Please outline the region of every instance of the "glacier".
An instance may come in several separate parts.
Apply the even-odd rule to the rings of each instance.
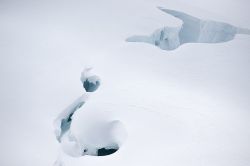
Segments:
[[[181,27],[182,21],[157,9],[156,5],[181,11],[200,18],[216,20],[240,27],[250,28],[249,6],[250,1],[244,0],[233,1],[223,0],[171,0],[167,1],[157,0],[127,0],[83,1],[79,0],[69,1],[25,1],[13,0],[9,1],[0,1],[0,71],[1,81],[0,92],[1,118],[0,165],[5,166],[55,166],[155,166],[243,166],[250,165],[250,129],[250,74],[250,37],[246,35],[236,35],[230,42],[218,44],[184,44],[173,51],[164,51],[154,45],[125,42],[126,38],[133,35],[147,35],[165,26],[175,34]],[[90,70],[81,72],[84,67],[94,67]],[[238,31],[247,33],[246,28]]]

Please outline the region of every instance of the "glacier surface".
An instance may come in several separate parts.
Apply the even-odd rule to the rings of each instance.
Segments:
[[[250,136],[250,83],[250,44],[250,38],[246,35],[235,35],[234,39],[229,42],[220,44],[185,44],[174,51],[164,51],[152,45],[129,43],[123,40],[129,36],[136,34],[146,35],[164,26],[175,27],[181,27],[181,21],[158,10],[155,6],[163,6],[170,9],[175,9],[203,19],[209,18],[241,27],[250,27],[249,7],[250,1],[246,0],[229,1],[225,0],[171,0],[167,1],[157,0],[119,0],[89,1],[75,0],[71,1],[27,0],[22,1],[16,0],[6,1],[2,0],[0,4],[0,72],[1,79],[0,94],[1,119],[0,123],[1,135],[0,166],[50,166],[54,164],[61,166],[199,166],[250,166],[250,148],[249,144]],[[93,66],[93,75],[101,76],[100,84],[97,90],[93,92],[86,92],[84,85],[85,79],[79,81],[80,72],[84,66]],[[118,145],[120,149],[111,155],[98,156],[97,147],[100,154],[114,152]],[[62,116],[58,120],[55,127],[52,123],[62,112]],[[82,156],[82,152],[87,149],[92,155]],[[93,78],[87,81],[95,84],[97,79]],[[119,126],[125,127],[125,134],[121,131]],[[127,140],[123,142],[124,135],[128,133]],[[54,129],[59,133],[55,137]]]

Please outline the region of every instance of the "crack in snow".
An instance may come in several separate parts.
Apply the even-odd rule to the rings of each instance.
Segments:
[[[137,35],[130,37],[125,40],[128,42],[142,42],[151,44],[156,46],[164,50],[173,50],[186,43],[218,43],[227,42],[234,39],[236,34],[243,34],[250,35],[250,30],[248,29],[237,27],[226,23],[209,20],[202,20],[198,18],[192,16],[185,13],[160,7],[158,9],[179,19],[183,21],[182,27],[164,27],[160,29],[157,29],[154,33],[149,36]]]
[[[71,131],[71,125],[75,112],[79,109],[85,104],[92,93],[97,90],[100,84],[100,78],[97,76],[91,73],[91,68],[86,68],[81,74],[81,79],[85,92],[82,96],[78,98],[64,110],[57,117],[54,122],[55,130],[55,134],[58,141],[61,145],[63,152],[73,157],[78,157],[86,155],[99,156],[104,156],[112,154],[116,152],[119,148],[123,141],[126,136],[126,132],[125,128],[121,122],[117,120],[107,122],[105,119],[100,122],[101,119],[95,119],[96,115],[102,117],[102,114],[96,114],[91,116],[91,114],[86,114],[89,115],[86,119],[90,119],[91,123],[85,121],[86,125],[88,129],[87,131],[91,131],[92,132],[81,131],[85,140],[91,139],[98,136],[97,140],[100,139],[105,141],[101,144],[93,140],[90,142],[81,142]],[[62,165],[63,163],[59,158],[54,165]]]

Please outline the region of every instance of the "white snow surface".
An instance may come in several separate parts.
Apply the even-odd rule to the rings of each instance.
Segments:
[[[147,35],[156,30],[165,26],[178,27],[183,23],[179,20],[166,14],[156,8],[158,6],[184,12],[202,19],[208,19],[224,22],[241,27],[250,28],[249,8],[250,4],[249,0],[209,0],[192,0],[188,1],[182,0],[131,0],[123,1],[119,0],[87,1],[74,0],[70,1],[60,1],[2,0],[0,4],[0,77],[1,118],[0,165],[7,166],[52,166],[55,162],[59,165],[68,166],[97,166],[101,165],[116,166],[167,166],[250,166],[250,105],[249,101],[250,95],[250,38],[246,35],[237,35],[234,39],[226,43],[210,44],[202,43],[186,44],[170,52],[145,44],[127,43],[125,39],[135,34]],[[78,97],[86,93],[79,78],[82,70],[87,66],[91,66],[102,80],[101,85],[81,109],[74,114],[71,126],[71,131],[76,138],[85,143],[83,132],[89,132],[90,127],[95,125],[95,121],[102,122],[96,126],[100,131],[92,139],[98,139],[102,124],[108,121],[119,120],[125,127],[127,134],[126,139],[118,151],[111,155],[105,156],[92,156],[72,157],[64,153],[54,134],[53,120],[69,105]],[[117,140],[124,138],[123,133],[115,128],[111,133],[121,138],[111,138]],[[83,126],[88,119],[88,126]],[[95,140],[101,144],[101,140]]]

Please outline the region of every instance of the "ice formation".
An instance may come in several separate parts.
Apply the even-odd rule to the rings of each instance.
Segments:
[[[122,144],[126,137],[126,132],[125,128],[122,123],[118,120],[111,118],[113,116],[107,116],[107,113],[101,111],[95,110],[85,110],[85,117],[80,120],[84,123],[79,129],[80,136],[75,134],[71,129],[71,125],[75,112],[79,109],[85,104],[92,93],[97,90],[100,84],[100,78],[90,72],[91,68],[86,68],[81,75],[81,79],[84,88],[86,92],[78,98],[64,110],[61,112],[54,122],[55,130],[55,134],[58,141],[61,145],[63,152],[73,157],[79,157],[84,155],[101,156],[109,155],[116,152]],[[59,158],[55,164],[62,163]]]
[[[234,39],[236,34],[245,34],[250,35],[250,30],[248,29],[240,28],[226,23],[209,20],[202,20],[198,18],[189,15],[185,13],[173,10],[165,9],[161,7],[157,7],[162,11],[171,15],[183,21],[182,27],[164,27],[160,29],[157,29],[154,33],[149,36],[140,36],[138,35],[127,38],[126,41],[131,42],[143,42],[147,43],[152,44],[164,50],[173,50],[177,48],[181,45],[187,43],[220,43],[229,41]]]

